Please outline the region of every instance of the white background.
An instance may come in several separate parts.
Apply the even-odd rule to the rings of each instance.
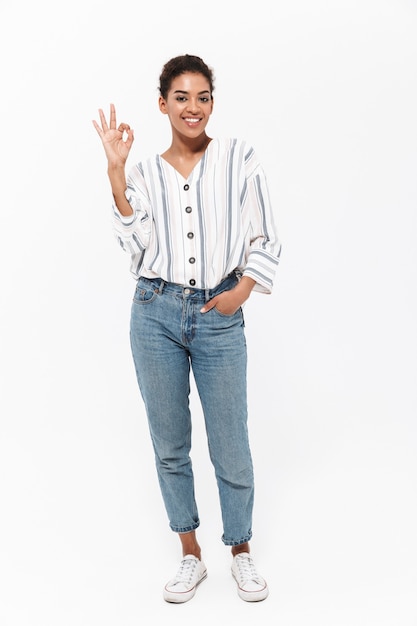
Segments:
[[[417,3],[410,0],[294,0],[193,3],[79,0],[69,3],[2,0],[0,11],[1,91],[1,258],[0,621],[3,626],[128,626],[151,623],[279,624],[283,626],[417,626],[417,618],[416,304],[417,98]],[[181,551],[177,537],[169,530],[157,483],[144,413],[135,380],[127,335],[133,284],[126,255],[117,247],[110,226],[110,201],[104,152],[90,120],[114,101],[120,121],[130,122],[137,135],[129,163],[169,147],[169,125],[157,108],[157,84],[163,62],[185,52],[202,56],[216,71],[215,108],[209,128],[211,135],[243,137],[253,144],[266,169],[284,250],[272,296],[253,294],[245,309],[249,359],[250,426],[257,489],[252,552],[271,589],[267,602],[250,605],[239,600],[230,572],[230,552],[220,541],[222,531],[214,475],[208,459],[200,408],[193,392],[194,430],[193,456],[201,521],[199,536],[210,575],[190,604],[175,606],[162,602],[162,586],[176,570]]]

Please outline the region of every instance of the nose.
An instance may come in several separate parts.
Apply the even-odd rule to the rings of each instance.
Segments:
[[[197,98],[190,98],[188,101],[188,107],[187,107],[190,112],[194,113],[199,111],[199,102]]]

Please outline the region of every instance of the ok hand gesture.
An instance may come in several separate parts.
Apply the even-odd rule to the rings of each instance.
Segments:
[[[124,167],[134,140],[134,135],[133,131],[128,124],[122,123],[117,127],[116,122],[116,114],[115,107],[112,103],[110,106],[110,125],[108,125],[102,109],[99,109],[99,113],[101,126],[93,119],[93,124],[102,141],[108,162],[109,166],[118,167]]]

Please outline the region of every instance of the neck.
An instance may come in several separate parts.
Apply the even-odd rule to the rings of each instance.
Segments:
[[[174,135],[173,136],[171,145],[168,151],[173,155],[185,157],[203,153],[212,139],[204,133],[196,138],[186,138]]]

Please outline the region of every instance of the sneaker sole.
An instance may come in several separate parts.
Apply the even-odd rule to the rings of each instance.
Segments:
[[[258,591],[248,592],[239,587],[239,584],[232,570],[233,577],[237,585],[238,593],[239,597],[243,600],[247,602],[259,602],[264,600],[269,596],[269,591],[267,585],[262,589]]]

